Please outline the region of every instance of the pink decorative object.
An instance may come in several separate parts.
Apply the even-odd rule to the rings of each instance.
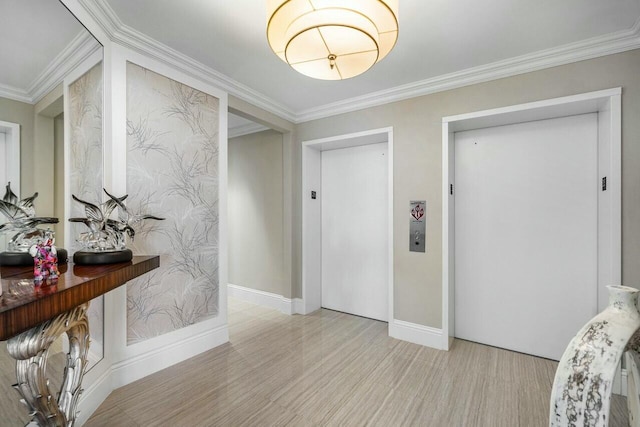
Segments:
[[[52,238],[48,238],[47,240],[32,246],[29,251],[30,255],[34,258],[34,281],[36,285],[42,284],[43,280],[47,278],[53,281],[57,280],[59,274],[57,253],[54,245],[54,241]]]

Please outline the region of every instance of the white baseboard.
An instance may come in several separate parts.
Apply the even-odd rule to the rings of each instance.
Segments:
[[[177,341],[169,345],[156,348],[112,365],[112,383],[114,389],[118,388],[202,353],[225,343],[229,341],[228,325],[224,324],[205,331],[183,340]]]
[[[305,307],[304,300],[300,298],[294,298],[293,301],[294,313],[297,314],[301,314],[305,315],[308,314],[305,309]]]
[[[78,403],[78,414],[76,420],[76,425],[80,426],[84,425],[91,416],[106,399],[112,391],[111,370],[106,370],[103,374],[86,389],[81,396]]]
[[[612,388],[612,393],[618,395],[627,396],[627,370],[621,368],[621,363],[619,363],[616,370],[613,380]]]
[[[433,348],[438,349],[442,349],[442,330],[408,322],[395,319],[389,322],[389,336],[398,339]]]
[[[624,396],[628,396],[627,377],[628,374],[626,369],[622,369],[621,372],[620,395]]]
[[[290,299],[274,293],[267,292],[232,284],[228,284],[228,295],[254,304],[274,309],[288,315],[297,314],[304,314],[304,304],[302,299]]]

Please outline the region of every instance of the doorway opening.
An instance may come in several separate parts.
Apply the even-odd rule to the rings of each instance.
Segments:
[[[228,277],[225,292],[221,296],[221,304],[228,308],[228,297],[272,308],[287,314],[295,312],[291,292],[291,198],[291,131],[273,124],[237,109],[229,108],[228,121],[228,229],[229,236]]]

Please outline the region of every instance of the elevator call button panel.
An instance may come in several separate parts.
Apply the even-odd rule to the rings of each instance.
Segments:
[[[425,239],[426,235],[426,201],[410,201],[410,225],[409,246],[409,250],[413,252],[425,252],[426,248],[426,243]]]

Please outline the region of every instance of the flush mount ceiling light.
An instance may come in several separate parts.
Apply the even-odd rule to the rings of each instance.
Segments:
[[[268,18],[267,31],[268,42],[275,53],[297,71],[313,78],[327,80],[338,80],[350,78],[365,72],[389,53],[395,45],[398,34],[398,0],[268,0],[267,5]]]

